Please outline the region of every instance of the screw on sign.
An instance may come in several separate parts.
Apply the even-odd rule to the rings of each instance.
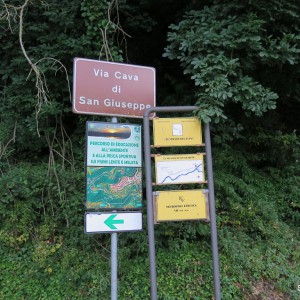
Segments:
[[[99,61],[79,58],[74,58],[73,93],[73,112],[81,114],[104,115],[111,115],[133,117],[143,117],[145,111],[149,108],[155,106],[155,99],[156,95],[155,84],[155,69],[148,67],[124,64]]]

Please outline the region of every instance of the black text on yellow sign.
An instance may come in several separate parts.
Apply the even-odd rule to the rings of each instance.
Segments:
[[[172,221],[195,220],[209,220],[209,216],[207,194],[207,190],[174,190],[172,191],[161,191],[153,193],[154,213],[155,222]]]
[[[197,146],[202,145],[202,137],[201,122],[195,117],[188,118],[156,118],[153,120],[154,140],[154,146],[157,147],[188,146]]]

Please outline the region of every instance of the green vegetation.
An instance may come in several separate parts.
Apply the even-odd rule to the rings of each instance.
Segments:
[[[84,175],[85,120],[110,121],[109,117],[75,115],[71,111],[72,64],[74,56],[153,66],[157,69],[157,105],[196,105],[200,108],[194,113],[204,121],[211,120],[222,295],[222,299],[298,299],[300,280],[300,164],[299,113],[300,85],[300,5],[297,0],[197,1],[184,2],[139,0],[135,1],[71,1],[27,1],[1,1],[0,8],[0,78],[0,299],[92,299],[110,299],[110,234],[84,235],[83,227],[84,205]],[[157,258],[158,292],[160,300],[187,299],[195,300],[213,299],[213,279],[209,224],[198,222],[170,222],[155,226]],[[144,232],[119,234],[119,246],[118,253],[119,299],[150,299],[150,293],[146,209],[144,209]]]

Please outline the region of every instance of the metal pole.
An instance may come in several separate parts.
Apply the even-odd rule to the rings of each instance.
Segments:
[[[146,187],[147,210],[148,232],[149,253],[150,265],[150,271],[151,293],[151,300],[157,300],[157,294],[156,271],[155,247],[154,226],[153,214],[152,195],[152,184],[151,165],[150,140],[149,117],[150,111],[147,115],[147,111],[144,116],[143,122],[144,126],[144,143],[145,165]]]
[[[117,262],[117,248],[118,238],[117,233],[111,233],[111,300],[117,300],[118,296],[118,289],[117,291],[118,286],[117,270],[118,269]]]
[[[118,279],[117,275],[118,265],[117,258],[118,238],[118,234],[116,233],[111,233],[111,300],[117,300],[118,296]],[[116,117],[112,117],[111,122],[113,123],[117,123],[118,121]]]
[[[219,270],[218,245],[217,234],[216,217],[215,206],[214,183],[213,178],[212,155],[211,146],[210,131],[209,124],[204,125],[205,140],[206,160],[206,164],[208,181],[209,195],[208,194],[209,200],[210,219],[211,229],[211,242],[212,246],[213,264],[214,282],[215,300],[221,300],[220,276]]]

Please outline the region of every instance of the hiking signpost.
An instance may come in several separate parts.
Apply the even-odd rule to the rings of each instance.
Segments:
[[[155,107],[155,68],[79,58],[75,58],[73,80],[73,112],[79,114],[111,116],[111,122],[86,122],[86,155],[85,159],[86,191],[84,233],[89,234],[111,233],[111,300],[117,300],[117,242],[118,232],[142,231],[142,144],[141,125],[118,123],[117,116],[129,118],[143,118],[144,136],[144,151],[148,233],[150,268],[151,300],[157,300],[154,224],[170,221],[203,220],[210,223],[214,279],[214,292],[216,300],[221,300],[216,218],[209,123],[204,125],[205,144],[202,143],[202,130],[200,121],[196,118],[155,118],[155,112],[192,112],[198,108],[195,106]],[[205,147],[205,152],[167,155],[151,154],[151,148],[170,147]],[[157,187],[177,184],[181,185],[190,184],[208,184],[208,189],[186,189],[153,191],[153,186]],[[150,146],[150,117],[153,122],[153,139],[154,145]],[[152,183],[151,158],[154,158],[155,174],[155,183]],[[207,168],[205,177],[204,164]]]
[[[143,118],[144,112],[148,109],[155,106],[156,97],[155,82],[155,69],[148,67],[80,58],[75,58],[73,68],[73,103],[72,108],[74,113],[81,114],[111,116],[111,123],[99,122],[87,122],[86,137],[86,157],[85,161],[86,181],[86,197],[85,234],[106,233],[111,233],[111,300],[117,300],[117,232],[136,231],[142,230],[142,212],[138,210],[142,209],[142,182],[141,167],[142,163],[141,144],[141,125],[119,124],[116,116],[138,118]],[[106,210],[92,212],[89,210]]]
[[[153,136],[154,145],[150,146],[150,115],[154,113],[187,112],[192,112],[198,108],[195,106],[177,106],[175,107],[157,107],[147,109],[144,116],[144,143],[147,211],[148,233],[150,268],[151,294],[151,300],[157,300],[156,260],[155,255],[155,246],[154,223],[169,221],[194,220],[205,220],[210,222],[211,230],[211,239],[213,262],[214,288],[215,300],[221,300],[221,295],[219,265],[217,233],[215,206],[212,160],[209,124],[205,124],[204,129],[205,144],[202,144],[202,131],[200,121],[195,118],[156,118],[153,122]],[[198,189],[190,190],[153,191],[152,175],[151,158],[152,157],[151,150],[154,146],[157,150],[161,147],[183,147],[185,146],[192,146],[205,147],[207,181],[204,180],[203,157],[204,154],[164,155],[154,155],[156,172],[156,184],[158,188],[162,185],[171,184],[207,183],[209,190],[202,190]]]

